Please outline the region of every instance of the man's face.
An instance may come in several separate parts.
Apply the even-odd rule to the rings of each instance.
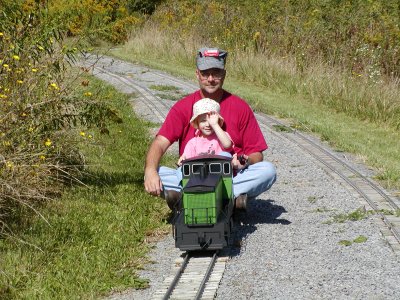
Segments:
[[[216,68],[211,68],[213,69],[209,69],[201,71],[197,69],[196,71],[196,75],[198,79],[200,88],[202,90],[209,94],[212,94],[222,89],[223,83],[225,78],[225,74],[226,74],[225,70]]]

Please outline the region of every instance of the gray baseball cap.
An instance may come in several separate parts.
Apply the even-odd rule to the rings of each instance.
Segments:
[[[196,58],[196,62],[197,68],[201,71],[213,68],[224,69],[225,69],[225,64],[226,58],[228,53],[225,51],[221,49],[215,48],[201,48],[200,50],[199,48]]]

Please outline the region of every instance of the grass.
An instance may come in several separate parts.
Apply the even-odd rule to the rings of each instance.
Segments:
[[[270,58],[248,54],[247,59],[240,60],[235,59],[241,55],[233,55],[232,59],[228,60],[227,75],[224,87],[231,92],[235,93],[247,100],[255,110],[287,119],[292,123],[294,128],[314,133],[330,143],[332,147],[340,151],[344,151],[356,154],[359,159],[376,170],[376,179],[380,180],[382,184],[389,188],[400,189],[400,132],[381,117],[381,121],[372,121],[360,113],[342,108],[344,101],[356,102],[368,92],[370,97],[374,97],[385,103],[385,95],[389,95],[387,101],[392,103],[397,90],[392,84],[372,85],[368,83],[355,83],[346,79],[334,71],[322,68],[310,70],[306,73],[299,74],[287,58],[285,63],[281,58]],[[123,47],[112,51],[113,55],[126,60],[137,62],[194,80],[193,54],[200,45],[197,41],[188,42],[183,46],[170,41],[165,33],[163,37],[154,30],[149,34],[143,34],[139,33]],[[345,100],[337,96],[343,93],[351,94],[352,100]],[[364,104],[360,103],[357,107],[362,110]],[[284,128],[274,128],[279,131]]]
[[[151,85],[149,88],[159,92],[159,93],[156,94],[157,96],[163,99],[174,101],[178,100],[184,97],[184,95],[181,89],[177,87],[168,85]]]
[[[178,92],[180,89],[174,86],[166,85],[152,85],[148,88],[153,89],[159,91],[173,91]]]
[[[115,290],[122,290],[128,287],[143,288],[147,286],[146,280],[139,278],[136,272],[146,261],[145,256],[150,246],[145,241],[170,230],[165,220],[168,216],[168,209],[163,201],[150,196],[143,191],[143,172],[144,156],[149,143],[148,129],[152,124],[139,120],[134,114],[126,96],[119,94],[113,89],[94,79],[90,79],[94,89],[101,91],[100,96],[119,108],[123,123],[110,126],[108,135],[102,135],[97,131],[86,132],[82,139],[92,138],[94,142],[82,150],[89,159],[82,185],[69,188],[62,198],[51,201],[40,210],[44,218],[33,214],[28,217],[23,227],[16,231],[13,235],[0,240],[0,299],[96,299]]]
[[[274,130],[280,132],[291,132],[289,133],[293,132],[293,129],[287,126],[283,125],[273,125]]]
[[[350,246],[354,243],[365,243],[368,239],[368,238],[362,235],[359,236],[352,241],[348,240],[341,240],[340,239],[339,244],[345,246]]]
[[[173,95],[175,94],[170,95],[172,94],[161,93],[157,93],[156,96],[162,99],[164,99],[172,101],[176,101],[182,98],[183,98],[183,96],[178,94]]]
[[[334,223],[343,223],[347,221],[357,221],[365,219],[369,216],[375,213],[374,211],[369,211],[367,210],[363,207],[362,207],[352,212],[344,214],[337,214],[333,216],[333,220],[331,221],[326,222],[327,224]]]

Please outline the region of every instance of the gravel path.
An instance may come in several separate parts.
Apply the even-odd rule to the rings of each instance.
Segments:
[[[218,299],[400,299],[400,260],[388,245],[380,230],[380,221],[377,216],[372,215],[365,219],[340,223],[332,221],[334,216],[340,214],[348,214],[361,207],[358,197],[348,190],[345,185],[335,179],[312,157],[277,133],[263,129],[269,148],[265,153],[265,158],[276,165],[279,178],[270,191],[261,195],[250,203],[247,214],[241,214],[235,229],[235,238],[237,246],[227,266],[217,294]],[[169,236],[156,244],[149,257],[157,263],[148,266],[140,275],[150,280],[151,287],[145,290],[131,291],[114,295],[107,299],[150,299],[153,292],[168,274],[171,265],[181,252],[174,248],[173,238]],[[127,77],[148,88],[161,84],[173,86],[173,82],[160,82],[160,78],[149,69],[116,60],[105,58],[98,63],[104,65],[107,70]],[[371,170],[350,160],[364,175],[372,175]],[[129,93],[134,92],[115,81],[110,81],[120,90]],[[137,112],[146,117],[145,108],[136,106]],[[191,92],[183,89],[173,92],[177,96]],[[360,237],[365,237],[366,241],[359,243],[353,241]],[[347,240],[348,246],[342,244]]]

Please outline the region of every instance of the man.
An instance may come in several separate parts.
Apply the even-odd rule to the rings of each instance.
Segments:
[[[232,160],[233,167],[236,171],[233,181],[236,208],[246,209],[247,197],[256,197],[270,188],[276,180],[276,173],[275,168],[271,163],[263,161],[263,151],[267,149],[267,145],[252,110],[246,102],[238,97],[226,91],[222,88],[226,74],[225,65],[227,54],[224,50],[213,48],[201,48],[198,52],[196,58],[196,76],[198,80],[200,89],[177,102],[170,110],[161,128],[152,143],[147,154],[145,168],[145,178],[144,183],[146,191],[151,194],[164,197],[167,201],[168,205],[172,209],[180,197],[182,188],[180,184],[182,177],[180,170],[159,166],[161,158],[172,143],[179,141],[179,154],[182,155],[186,144],[195,134],[195,129],[189,124],[192,116],[192,110],[194,103],[203,98],[210,98],[220,103],[220,113],[225,120],[223,129],[229,133],[234,143],[234,152]]]

